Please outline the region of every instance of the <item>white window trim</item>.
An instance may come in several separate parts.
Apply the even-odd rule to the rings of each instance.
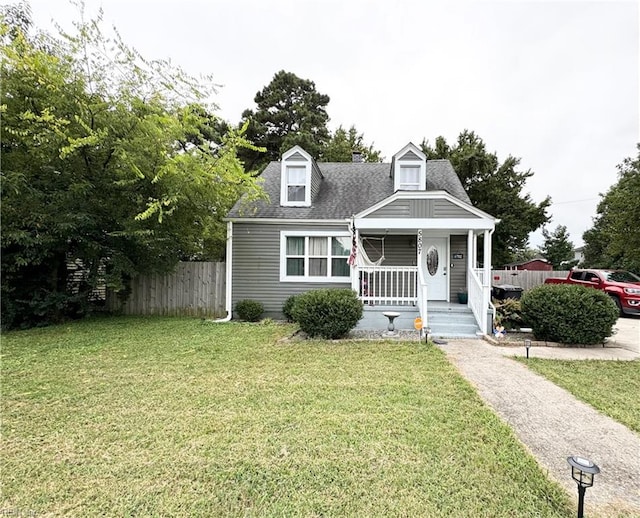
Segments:
[[[395,164],[396,171],[394,173],[394,191],[409,191],[408,189],[403,189],[402,185],[417,185],[413,183],[409,184],[401,183],[401,178],[400,171],[403,167],[418,168],[419,172],[418,189],[411,189],[410,191],[422,191],[426,190],[426,161],[410,160],[397,160]]]
[[[398,176],[398,189],[401,190],[425,190],[421,188],[421,168],[419,164],[415,164],[403,162],[399,164],[397,172]],[[402,169],[407,169],[418,170],[418,178],[417,182],[402,182],[400,177],[403,175],[399,174],[404,170]],[[417,189],[408,189],[407,186],[415,186]]]
[[[289,163],[283,162],[282,175],[281,204],[282,206],[303,207],[307,207],[311,205],[310,201],[311,195],[311,168],[309,163],[301,162],[291,162]],[[305,189],[305,199],[298,201],[289,201],[288,196],[288,190],[289,184],[287,181],[287,169],[290,167],[304,169],[305,173],[305,184],[291,184],[292,185],[304,185]]]
[[[311,207],[311,201],[312,157],[299,146],[295,146],[283,154],[281,165],[281,182],[280,205],[288,207]],[[304,201],[288,201],[287,167],[297,167],[305,169],[305,197]],[[288,158],[295,154],[301,154],[306,160],[291,160]]]
[[[410,142],[403,148],[393,156],[393,164],[394,192],[402,191],[405,192],[415,192],[426,191],[426,155],[416,146]],[[401,166],[418,167],[420,171],[418,189],[406,191],[401,188],[399,171]],[[410,152],[412,155],[407,156]]]
[[[349,237],[352,235],[347,231],[280,231],[280,282],[315,283],[339,283],[350,284],[351,280],[350,276],[308,276],[309,268],[308,239],[305,240],[305,263],[305,276],[288,276],[286,273],[286,241],[288,237],[326,237],[329,241],[327,255],[327,271],[331,273],[331,260],[334,256],[331,255],[331,243],[329,238],[338,237]],[[345,256],[345,261],[347,260],[347,256]]]

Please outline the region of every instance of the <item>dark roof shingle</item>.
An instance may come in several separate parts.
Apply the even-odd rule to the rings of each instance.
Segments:
[[[257,218],[298,219],[346,219],[393,195],[393,180],[390,175],[391,163],[317,163],[323,177],[320,190],[311,207],[284,207],[280,205],[280,182],[281,162],[271,162],[260,176],[263,181],[263,188],[269,197],[268,201],[257,201],[244,208],[240,200],[228,214],[228,218],[248,217]],[[445,160],[429,160],[426,165],[427,191],[443,190],[466,203],[470,201],[449,161]]]

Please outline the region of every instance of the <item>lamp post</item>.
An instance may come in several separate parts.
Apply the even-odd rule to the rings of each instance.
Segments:
[[[578,518],[583,518],[584,514],[584,496],[587,487],[593,487],[594,475],[600,473],[599,467],[591,461],[582,457],[576,456],[571,456],[567,458],[567,463],[571,466],[572,472],[572,478],[576,481],[578,489]]]
[[[526,357],[528,360],[529,356],[529,350],[531,346],[531,340],[527,339],[524,342],[526,350]]]

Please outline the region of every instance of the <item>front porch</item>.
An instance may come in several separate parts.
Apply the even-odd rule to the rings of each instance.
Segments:
[[[386,328],[387,319],[381,314],[385,311],[398,311],[401,315],[396,321],[396,328],[405,330],[414,328],[414,318],[421,317],[425,328],[429,327],[433,336],[450,337],[475,337],[481,329],[483,334],[491,333],[493,320],[490,298],[491,284],[490,264],[481,269],[473,267],[477,264],[477,249],[479,233],[469,230],[466,235],[440,232],[434,233],[419,229],[413,234],[388,234],[384,236],[386,244],[380,249],[367,245],[367,238],[382,239],[376,234],[356,235],[365,259],[356,262],[351,271],[352,288],[365,305],[365,315],[357,329],[377,330]],[[466,292],[468,301],[464,304],[458,303],[458,292]],[[485,243],[490,243],[490,236],[484,233]]]
[[[356,245],[350,257],[352,288],[366,305],[414,307],[427,327],[433,303],[456,303],[459,290],[468,293],[467,306],[472,313],[479,329],[484,333],[490,333],[493,319],[487,316],[491,306],[491,238],[498,220],[478,209],[462,198],[456,198],[446,191],[397,191],[396,193],[351,218],[350,225]],[[366,245],[367,237],[382,239],[381,254],[372,257]],[[478,269],[478,240],[482,238],[482,268]]]

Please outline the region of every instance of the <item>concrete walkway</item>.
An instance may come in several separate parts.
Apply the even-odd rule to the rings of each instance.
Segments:
[[[440,346],[465,378],[475,386],[483,399],[513,430],[551,477],[558,481],[577,502],[576,484],[572,479],[566,457],[574,455],[585,457],[599,465],[601,472],[596,478],[593,487],[587,490],[585,501],[585,515],[609,517],[625,511],[640,516],[640,437],[624,426],[598,412],[569,393],[531,371],[525,366],[504,355],[503,349],[515,349],[497,347],[480,340],[463,341],[451,341]],[[567,348],[545,348],[556,354],[566,354]],[[573,349],[576,356],[588,354],[589,349]]]

